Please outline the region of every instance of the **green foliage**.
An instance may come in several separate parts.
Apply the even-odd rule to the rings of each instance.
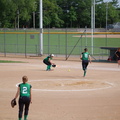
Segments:
[[[43,0],[43,13],[44,11],[43,17],[44,21],[43,19],[44,25],[44,27],[50,26],[55,27],[61,27],[59,26],[63,24],[63,22],[59,17],[60,14],[62,14],[62,12],[61,8],[57,6],[56,2],[53,0]]]
[[[68,14],[69,19],[71,24],[70,27],[72,27],[74,22],[77,21],[77,15],[74,7],[72,6],[71,5],[70,10]]]
[[[34,7],[35,1],[36,0],[1,0],[0,3],[0,9],[1,13],[0,20],[0,27],[13,27],[15,26],[16,28],[16,23],[18,15],[19,15],[20,23],[22,23],[22,21],[27,22],[31,19],[32,16],[31,15],[32,12],[36,10],[35,5]]]
[[[59,27],[57,28],[64,27],[80,27],[82,28],[86,26],[89,27],[91,27],[91,0],[42,0],[43,2],[43,24],[44,28],[49,27]],[[39,27],[39,5],[40,0],[0,0],[0,9],[1,13],[0,18],[0,26],[1,28],[5,27],[7,28],[11,28],[15,27],[16,28],[18,23],[17,23],[19,18],[19,23],[20,27],[26,26],[31,27],[33,27],[33,12],[35,12],[36,27]],[[95,0],[96,4],[95,3],[96,9],[95,7],[96,23],[96,27],[105,27],[106,17],[106,9],[108,12],[108,24],[112,24],[120,21],[120,8],[118,5],[118,0],[113,0],[110,2],[108,2],[108,8],[106,8],[106,3],[102,0]]]
[[[107,15],[107,22],[108,24],[112,24],[116,22],[120,21],[120,18],[119,13],[116,8],[117,7],[112,6],[116,3],[112,4],[112,2],[110,3],[106,3],[102,2],[104,3],[98,4],[96,6],[96,27],[100,28],[98,27],[102,28],[100,27],[105,27],[106,25],[106,13]]]

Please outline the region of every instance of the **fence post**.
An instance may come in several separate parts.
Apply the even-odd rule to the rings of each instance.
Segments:
[[[68,39],[67,28],[66,29],[66,35],[65,33],[66,37],[66,48],[65,46],[66,50],[65,48],[66,54],[66,61],[67,59],[67,50],[68,46],[67,42],[68,44]]]
[[[60,34],[58,34],[58,47],[59,45],[58,50],[58,54],[60,54]]]
[[[48,27],[48,54],[50,54],[50,29]]]
[[[26,49],[27,45],[26,47],[27,43],[27,36],[26,31],[25,29],[25,58],[27,58],[27,54],[26,53],[27,53]]]
[[[5,28],[4,31],[4,57],[6,57],[6,37]]]
[[[35,46],[36,50],[36,57],[37,55],[37,45],[35,45],[36,47]]]

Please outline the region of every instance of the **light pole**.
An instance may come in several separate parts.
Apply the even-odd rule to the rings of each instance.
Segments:
[[[42,0],[40,0],[39,10],[40,12],[39,11],[40,16],[39,21],[40,19],[39,23],[40,35],[40,55],[43,55],[43,9]]]
[[[107,24],[108,18],[108,1],[106,4],[106,47],[107,45],[107,30],[108,24],[107,26],[108,22]]]
[[[107,25],[108,13],[108,1],[106,4],[106,33],[107,31]]]
[[[92,0],[91,3],[91,53],[93,56],[93,47],[94,43],[93,40],[94,42],[93,34],[95,30],[95,0]]]

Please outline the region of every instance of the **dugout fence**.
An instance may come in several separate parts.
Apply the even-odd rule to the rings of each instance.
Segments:
[[[108,58],[109,54],[109,50],[105,50],[100,48],[103,47],[120,47],[120,32],[114,32],[110,30],[110,31],[105,32],[105,29],[95,29],[95,31],[93,35],[93,46],[91,46],[91,29],[87,28],[79,29],[80,28],[72,29],[66,29],[68,28],[63,29],[51,28],[53,29],[48,28],[50,29],[44,29],[43,36],[43,51],[44,55],[47,55],[52,53],[55,54],[56,57],[61,57],[64,59],[68,58],[68,56],[71,58],[79,58],[79,56],[85,47],[87,47],[90,53],[93,48],[93,55],[92,53],[93,59],[100,60],[102,59],[103,60]],[[0,56],[18,56],[22,57],[36,56],[40,56],[40,46],[39,29],[27,29],[23,28],[25,29],[14,30],[16,29],[1,29],[0,32]],[[74,51],[73,49],[74,47]]]

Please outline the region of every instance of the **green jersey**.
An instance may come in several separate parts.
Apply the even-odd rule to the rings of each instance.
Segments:
[[[48,56],[43,60],[48,61],[52,59],[52,57]]]
[[[83,52],[82,55],[82,60],[88,60],[89,58],[89,53],[87,52]]]
[[[20,96],[25,96],[30,97],[30,90],[32,86],[29,84],[27,83],[23,84],[25,83],[21,83],[20,85],[19,83],[20,91]]]

